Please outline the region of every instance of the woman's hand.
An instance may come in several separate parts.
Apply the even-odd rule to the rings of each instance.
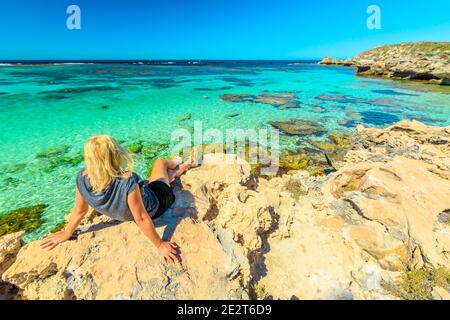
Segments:
[[[170,264],[174,263],[178,261],[178,259],[176,255],[177,254],[176,250],[178,247],[175,243],[171,242],[163,242],[165,241],[161,242],[157,249],[159,253],[163,258],[166,263]]]
[[[68,234],[64,231],[60,231],[55,233],[47,235],[42,241],[41,244],[41,248],[45,248],[46,249],[51,250],[59,244],[70,239],[71,235]]]

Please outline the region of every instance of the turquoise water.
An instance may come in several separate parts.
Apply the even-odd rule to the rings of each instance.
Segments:
[[[450,94],[437,87],[410,84],[385,80],[356,77],[352,69],[337,67],[324,67],[313,64],[290,65],[286,62],[266,64],[206,65],[190,66],[111,65],[80,65],[0,67],[0,171],[0,214],[16,208],[39,203],[47,204],[42,227],[29,235],[27,239],[34,239],[43,235],[60,222],[73,205],[74,195],[74,176],[83,164],[65,164],[50,166],[47,160],[35,157],[37,153],[52,147],[66,147],[66,157],[77,156],[88,136],[100,133],[111,134],[121,141],[146,140],[169,143],[173,129],[190,128],[195,120],[201,120],[204,128],[256,128],[267,127],[269,121],[299,118],[317,121],[331,131],[350,131],[359,123],[371,126],[383,127],[400,119],[416,119],[431,125],[450,125]],[[299,102],[299,108],[282,109],[271,105],[251,102],[234,103],[221,100],[219,95],[227,93],[246,93],[253,94],[293,92]],[[283,147],[291,147],[296,142],[287,137],[282,140]],[[140,174],[144,174],[143,164],[137,166]]]

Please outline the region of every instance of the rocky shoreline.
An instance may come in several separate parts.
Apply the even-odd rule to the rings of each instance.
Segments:
[[[357,75],[372,77],[382,77],[392,79],[421,81],[433,84],[445,85],[446,86],[450,85],[450,42],[418,42],[414,43],[404,43],[393,45],[385,45],[362,53],[353,58],[342,60],[326,57],[319,63],[322,65],[334,65],[357,68]]]
[[[41,250],[37,241],[24,245],[21,240],[24,232],[9,233],[0,238],[0,299],[449,299],[450,284],[450,127],[431,127],[418,122],[401,121],[385,129],[364,128],[360,125],[350,137],[335,137],[328,143],[317,145],[331,157],[338,146],[340,158],[333,162],[334,172],[328,175],[316,175],[304,170],[301,158],[291,157],[286,173],[274,178],[261,177],[247,162],[232,155],[207,154],[201,167],[188,171],[175,185],[176,203],[156,224],[158,232],[166,239],[171,239],[179,245],[181,264],[167,267],[161,263],[157,253],[132,222],[118,224],[92,211],[84,220],[76,238],[62,244],[50,252]]]

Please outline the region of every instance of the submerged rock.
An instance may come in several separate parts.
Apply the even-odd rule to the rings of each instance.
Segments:
[[[224,101],[229,102],[235,102],[233,103],[239,102],[237,103],[244,102],[253,102],[255,98],[255,96],[250,94],[223,94],[219,97]]]
[[[59,156],[53,157],[48,159],[48,162],[52,169],[60,166],[68,165],[71,166],[76,166],[80,164],[84,161],[84,156],[81,154],[73,156]]]
[[[19,163],[15,164],[11,164],[1,165],[0,168],[0,172],[1,174],[10,173],[15,173],[24,169],[27,167],[27,164],[23,163]]]
[[[241,115],[240,113],[233,113],[226,115],[226,118],[230,118],[229,119],[237,117]]]
[[[69,147],[67,146],[54,146],[56,147],[52,147],[39,152],[35,154],[35,157],[39,159],[46,158],[50,158],[63,155],[64,154],[69,150]]]
[[[327,110],[321,107],[317,106],[313,108],[312,107],[312,111],[315,113],[322,113],[326,111]]]
[[[258,96],[254,99],[254,102],[259,103],[268,104],[277,107],[281,109],[285,109],[296,108],[300,107],[300,103],[299,102],[295,100],[295,94],[285,93],[272,94],[266,93],[267,94],[262,94]]]
[[[224,101],[236,103],[247,102],[267,104],[281,109],[285,109],[296,108],[300,107],[300,103],[296,99],[295,95],[291,93],[264,93],[256,96],[249,94],[224,94],[219,97]]]
[[[190,113],[185,113],[178,117],[176,121],[179,123],[190,120],[192,118],[192,114]]]
[[[318,96],[314,99],[321,101],[332,102],[347,104],[365,103],[367,102],[363,99],[362,99],[348,95],[340,94],[332,94],[334,95],[328,94],[323,94]]]
[[[273,121],[269,122],[272,126],[279,130],[283,133],[287,135],[296,136],[321,135],[327,131],[324,127],[317,123],[309,120],[297,119],[293,119],[286,121]]]
[[[30,232],[35,230],[41,226],[42,224],[41,216],[45,209],[45,204],[38,204],[33,206],[29,206],[13,210],[0,215],[0,236],[21,231]]]
[[[383,112],[375,111],[364,111],[362,112],[361,113],[362,119],[364,123],[379,126],[383,126],[392,124],[399,121],[400,119],[398,116],[391,114]]]

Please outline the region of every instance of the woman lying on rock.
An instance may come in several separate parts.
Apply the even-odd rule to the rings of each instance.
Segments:
[[[195,149],[193,149],[189,160],[179,165],[173,161],[159,159],[155,162],[150,177],[143,181],[136,173],[132,172],[133,164],[132,158],[111,136],[103,135],[98,135],[90,137],[84,148],[84,154],[86,167],[77,174],[76,181],[76,202],[65,230],[49,235],[43,239],[41,246],[50,250],[62,242],[69,240],[90,207],[107,216],[120,221],[134,221],[144,234],[155,246],[160,254],[167,263],[173,263],[177,260],[176,255],[176,244],[163,241],[156,231],[152,220],[161,216],[175,201],[175,197],[169,183],[195,165],[196,158]]]

